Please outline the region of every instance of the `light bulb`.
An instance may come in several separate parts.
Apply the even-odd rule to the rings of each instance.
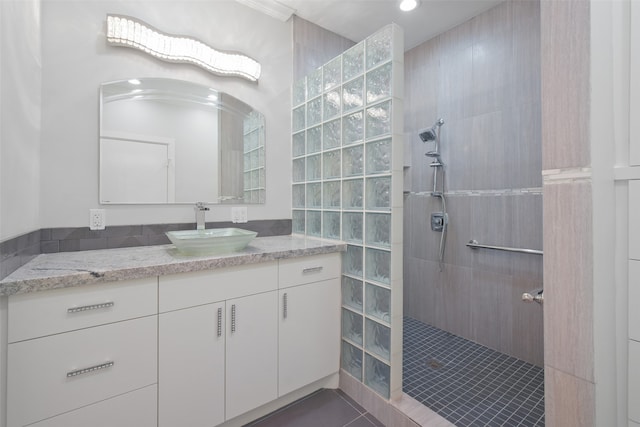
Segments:
[[[418,5],[418,0],[402,0],[399,7],[403,11],[410,11],[415,9]]]

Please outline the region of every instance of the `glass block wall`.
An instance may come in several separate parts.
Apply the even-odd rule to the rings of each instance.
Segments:
[[[342,368],[385,398],[393,397],[401,391],[402,285],[402,173],[403,145],[402,105],[403,87],[403,33],[397,25],[392,24],[351,48],[294,84],[292,94],[293,232],[313,236],[344,240],[349,244],[343,259],[342,295]]]
[[[244,152],[244,175],[243,179],[244,183],[244,203],[265,203],[265,165],[264,132],[264,116],[252,110],[246,117],[243,124]]]

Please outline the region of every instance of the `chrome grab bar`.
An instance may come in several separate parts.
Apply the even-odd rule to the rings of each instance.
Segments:
[[[480,249],[478,248],[497,250],[511,252],[532,254],[539,255],[543,255],[543,251],[539,250],[518,248],[506,247],[487,245],[480,244],[475,240],[471,240],[465,245],[473,249]]]

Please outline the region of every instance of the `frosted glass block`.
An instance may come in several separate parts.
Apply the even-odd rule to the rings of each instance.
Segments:
[[[341,83],[341,57],[339,56],[324,65],[323,70],[323,74],[324,90],[327,90],[336,86]]]
[[[389,285],[390,284],[391,270],[391,259],[390,252],[386,251],[369,248],[366,248],[366,270],[365,277],[366,279]]]
[[[354,212],[343,212],[343,240],[348,241],[346,242],[362,243],[363,231],[363,214]]]
[[[304,105],[294,109],[292,113],[292,132],[296,132],[305,128],[305,115],[306,110]]]
[[[243,177],[243,189],[249,189],[250,187],[250,183],[251,173],[249,172],[244,172]]]
[[[341,111],[341,101],[340,90],[336,89],[325,94],[324,97],[324,120],[328,120],[333,118],[339,115]]]
[[[364,79],[360,77],[348,83],[345,83],[342,90],[343,102],[343,111],[347,112],[355,109],[363,107],[364,103],[363,95],[364,83]]]
[[[259,172],[256,170],[255,170],[251,172],[251,187],[254,189],[258,187],[259,185]]]
[[[378,177],[376,178],[368,178],[366,181],[366,202],[368,210],[390,210],[391,190],[391,177]]]
[[[341,359],[341,367],[351,375],[360,381],[362,381],[363,352],[362,350],[342,340]]]
[[[343,181],[343,190],[342,194],[343,200],[343,209],[348,210],[361,210],[363,207],[363,182],[360,178],[355,180],[347,180]]]
[[[365,349],[387,361],[390,361],[390,328],[380,324],[370,319],[365,319]]]
[[[259,155],[258,151],[257,150],[253,150],[255,151],[252,151],[250,156],[251,158],[251,168],[254,169],[258,167]]]
[[[340,239],[340,212],[323,212],[323,230],[322,237],[330,239]]]
[[[361,315],[342,308],[342,337],[353,342],[357,344],[362,345],[363,341],[363,319]]]
[[[323,146],[324,150],[325,150],[341,146],[341,123],[340,119],[339,119],[323,124]]]
[[[312,184],[307,184],[306,189],[306,206],[309,208],[321,208],[322,198],[322,183],[314,183]]]
[[[294,210],[292,216],[292,232],[294,233],[305,234],[305,212],[298,210]]]
[[[390,367],[382,362],[367,354],[365,354],[364,381],[366,385],[385,398],[389,399],[390,389]]]
[[[367,283],[366,286],[366,314],[369,316],[374,317],[390,324],[391,319],[390,306],[390,301],[391,293],[389,289],[384,288]]]
[[[260,188],[264,188],[265,186],[265,171],[264,167],[263,167],[258,170],[258,175],[259,179],[258,186]]]
[[[325,181],[323,184],[323,207],[326,209],[340,209],[340,191],[341,183],[338,181]]]
[[[356,146],[350,147],[343,149],[343,153],[342,157],[343,161],[343,169],[342,167],[343,177],[359,176],[363,174],[364,166],[364,149],[363,145],[358,145]]]
[[[348,115],[343,118],[343,145],[347,145],[352,144],[356,142],[362,141],[363,137],[363,120],[364,116],[362,111]]]
[[[392,75],[392,63],[388,63],[367,73],[367,86],[366,91],[367,103],[369,104],[390,96],[391,95]]]
[[[321,176],[321,154],[316,155],[307,157],[306,172],[308,181],[320,180]]]
[[[392,55],[392,28],[389,26],[379,32],[366,39],[366,59],[367,71],[378,64],[391,59]]]
[[[362,42],[344,52],[342,56],[343,60],[343,78],[345,82],[356,76],[363,73],[364,67],[364,43]]]
[[[358,246],[347,245],[347,249],[343,256],[343,265],[344,273],[347,274],[358,277],[362,277],[363,269],[363,248]]]
[[[391,214],[377,213],[366,213],[366,241],[367,245],[390,247],[391,243]]]
[[[391,101],[387,101],[366,109],[366,135],[367,139],[382,135],[386,135],[391,133]]]
[[[292,167],[293,169],[292,178],[294,183],[301,182],[305,181],[305,158],[300,158],[295,160],[294,158]]]
[[[312,100],[307,103],[307,126],[312,126],[317,124],[321,122],[322,118],[322,97],[319,97]]]
[[[334,150],[323,153],[323,179],[340,178],[341,176],[341,155],[340,150]]]
[[[293,84],[292,93],[292,101],[294,106],[303,103],[306,99],[306,78],[302,78]]]
[[[305,132],[300,132],[293,135],[292,140],[292,151],[293,157],[298,157],[306,154]]]
[[[321,223],[322,219],[320,211],[307,211],[306,216],[306,234],[313,236],[321,237]]]
[[[251,169],[251,164],[250,153],[245,153],[243,157],[243,171],[245,172]]]
[[[307,76],[307,99],[311,99],[318,96],[322,93],[322,68],[318,68],[312,72]]]
[[[357,311],[362,312],[363,308],[363,286],[362,281],[346,276],[342,276],[342,304]]]
[[[259,140],[257,131],[249,131],[251,132],[245,134],[243,139],[244,145],[244,150],[245,152],[253,149],[258,147],[259,143]]]
[[[307,153],[310,154],[322,151],[322,131],[321,126],[317,126],[307,130],[306,134],[307,144]]]
[[[305,208],[305,184],[299,184],[297,185],[293,185],[292,190],[292,206],[295,208]]]

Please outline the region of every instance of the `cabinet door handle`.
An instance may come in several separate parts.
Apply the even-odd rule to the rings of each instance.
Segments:
[[[100,309],[104,309],[109,308],[114,306],[115,304],[116,303],[110,301],[108,302],[102,303],[82,306],[78,307],[72,307],[67,309],[67,313],[71,314],[76,313],[93,310]]]
[[[302,272],[304,274],[309,274],[318,273],[322,271],[323,270],[323,266],[319,266],[315,267],[311,267],[303,269]]]
[[[114,366],[114,362],[113,361],[109,361],[104,363],[85,368],[68,372],[67,373],[65,377],[70,378],[85,374],[99,370],[109,368]]]
[[[284,293],[283,296],[283,318],[285,319],[287,318],[288,310],[288,302],[287,293]]]
[[[232,304],[231,309],[231,332],[234,333],[236,332],[236,305],[234,304]]]
[[[217,336],[220,337],[222,336],[222,309],[220,306],[217,311]]]

